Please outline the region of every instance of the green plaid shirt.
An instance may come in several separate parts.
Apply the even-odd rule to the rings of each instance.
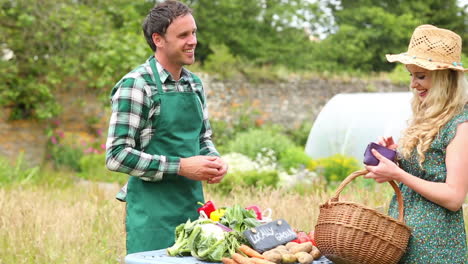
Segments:
[[[106,165],[109,170],[120,172],[139,177],[147,181],[158,181],[162,179],[164,173],[178,173],[180,165],[180,157],[147,154],[143,151],[149,143],[157,128],[155,124],[160,112],[160,104],[152,99],[158,91],[149,62],[151,56],[146,62],[124,76],[113,88],[111,94],[111,103],[112,109],[106,146]],[[176,83],[169,73],[156,61],[157,69],[160,77],[164,92],[195,92],[200,100],[203,113],[203,125],[200,136],[200,155],[219,155],[211,140],[212,131],[208,119],[208,114],[203,87],[200,80],[183,67],[181,77]]]

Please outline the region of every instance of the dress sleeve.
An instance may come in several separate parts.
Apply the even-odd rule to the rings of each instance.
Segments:
[[[456,116],[451,120],[449,122],[446,126],[446,127],[443,131],[442,137],[444,142],[446,146],[448,146],[455,136],[458,125],[465,122],[468,122],[468,109],[466,106],[464,110],[461,114],[460,114]]]

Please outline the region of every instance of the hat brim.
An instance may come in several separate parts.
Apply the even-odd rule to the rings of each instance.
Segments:
[[[450,69],[463,72],[468,71],[468,69],[466,69],[461,66],[450,64],[442,62],[430,61],[426,59],[421,59],[416,57],[416,58],[404,53],[400,53],[402,54],[386,54],[386,57],[389,62],[399,62],[404,64],[408,64],[415,65],[428,70],[439,70]]]

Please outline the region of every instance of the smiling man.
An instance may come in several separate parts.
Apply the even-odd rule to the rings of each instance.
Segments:
[[[197,42],[196,33],[197,27],[190,9],[185,5],[176,1],[166,1],[155,6],[149,13],[142,25],[144,35],[154,54],[146,62],[127,74],[116,84],[111,93],[111,102],[112,110],[106,147],[106,165],[108,169],[130,175],[129,180],[118,198],[127,202],[126,224],[127,238],[127,254],[166,248],[174,243],[175,227],[189,219],[194,220],[198,218],[197,203],[204,201],[202,182],[219,183],[227,172],[227,165],[220,157],[211,140],[212,133],[209,122],[203,85],[198,77],[182,66],[194,63]]]

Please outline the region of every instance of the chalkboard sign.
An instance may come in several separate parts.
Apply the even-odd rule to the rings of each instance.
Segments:
[[[270,222],[247,230],[243,232],[244,235],[250,243],[255,250],[259,252],[263,252],[278,246],[286,243],[297,238],[296,234],[285,220],[279,219]]]

